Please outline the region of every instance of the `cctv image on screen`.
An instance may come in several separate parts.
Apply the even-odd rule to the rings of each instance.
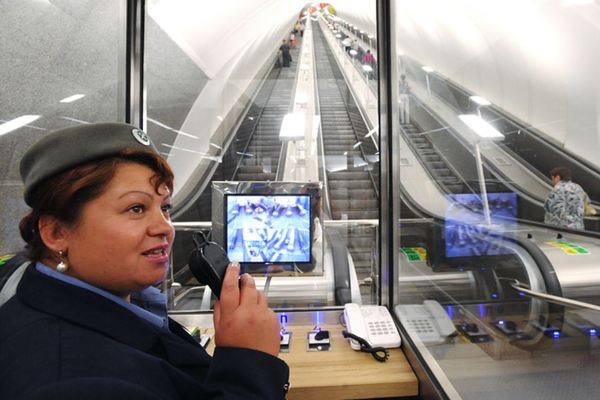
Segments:
[[[502,243],[500,233],[508,228],[512,228],[516,222],[517,212],[517,194],[510,192],[503,192],[499,193],[488,193],[488,202],[490,211],[491,229],[485,225],[482,200],[479,194],[453,194],[447,195],[449,205],[446,211],[445,232],[445,250],[446,257],[486,256],[506,254],[510,252]]]
[[[245,263],[307,263],[311,261],[311,226],[310,195],[226,195],[226,249],[230,260]]]

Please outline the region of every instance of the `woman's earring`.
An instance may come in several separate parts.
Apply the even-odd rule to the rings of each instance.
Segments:
[[[56,268],[58,272],[63,273],[65,273],[69,268],[69,267],[65,260],[64,256],[64,252],[61,250],[59,250],[59,253],[60,261]]]

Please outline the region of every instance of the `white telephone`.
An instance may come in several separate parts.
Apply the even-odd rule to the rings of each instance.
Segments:
[[[431,300],[425,300],[422,305],[417,304],[403,305],[395,305],[395,312],[404,328],[410,333],[416,334],[424,344],[442,343],[448,337],[455,333],[455,327],[448,315],[441,305],[437,301]]]
[[[360,306],[354,303],[347,303],[344,308],[344,316],[348,332],[366,340],[370,345],[374,347],[395,348],[400,346],[401,339],[394,322],[386,307],[374,305],[366,305]],[[355,339],[350,340],[351,347],[355,350],[360,350],[361,346]]]

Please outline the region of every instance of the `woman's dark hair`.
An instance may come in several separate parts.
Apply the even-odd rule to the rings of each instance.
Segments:
[[[554,168],[550,171],[550,175],[551,177],[558,176],[564,181],[570,181],[572,178],[571,171],[568,167],[560,166],[559,166]]]
[[[75,225],[79,220],[83,208],[85,204],[101,195],[115,174],[118,166],[125,162],[137,163],[148,167],[155,172],[152,182],[157,193],[161,185],[165,184],[172,193],[174,175],[169,165],[164,159],[154,152],[136,149],[126,149],[113,156],[83,164],[48,178],[35,187],[33,193],[34,202],[31,211],[21,220],[19,227],[22,238],[28,243],[28,257],[33,261],[39,261],[47,251],[38,231],[39,218],[44,215],[49,215],[70,226]]]

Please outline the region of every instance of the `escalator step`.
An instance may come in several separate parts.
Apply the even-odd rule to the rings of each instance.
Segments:
[[[332,210],[333,219],[379,219],[379,211],[342,211]]]
[[[246,174],[239,173],[236,175],[236,179],[240,181],[274,181],[276,176],[276,173]]]
[[[378,209],[379,205],[377,199],[345,199],[341,200],[333,199],[332,198],[331,203],[332,208],[337,209],[367,210],[373,210]]]

